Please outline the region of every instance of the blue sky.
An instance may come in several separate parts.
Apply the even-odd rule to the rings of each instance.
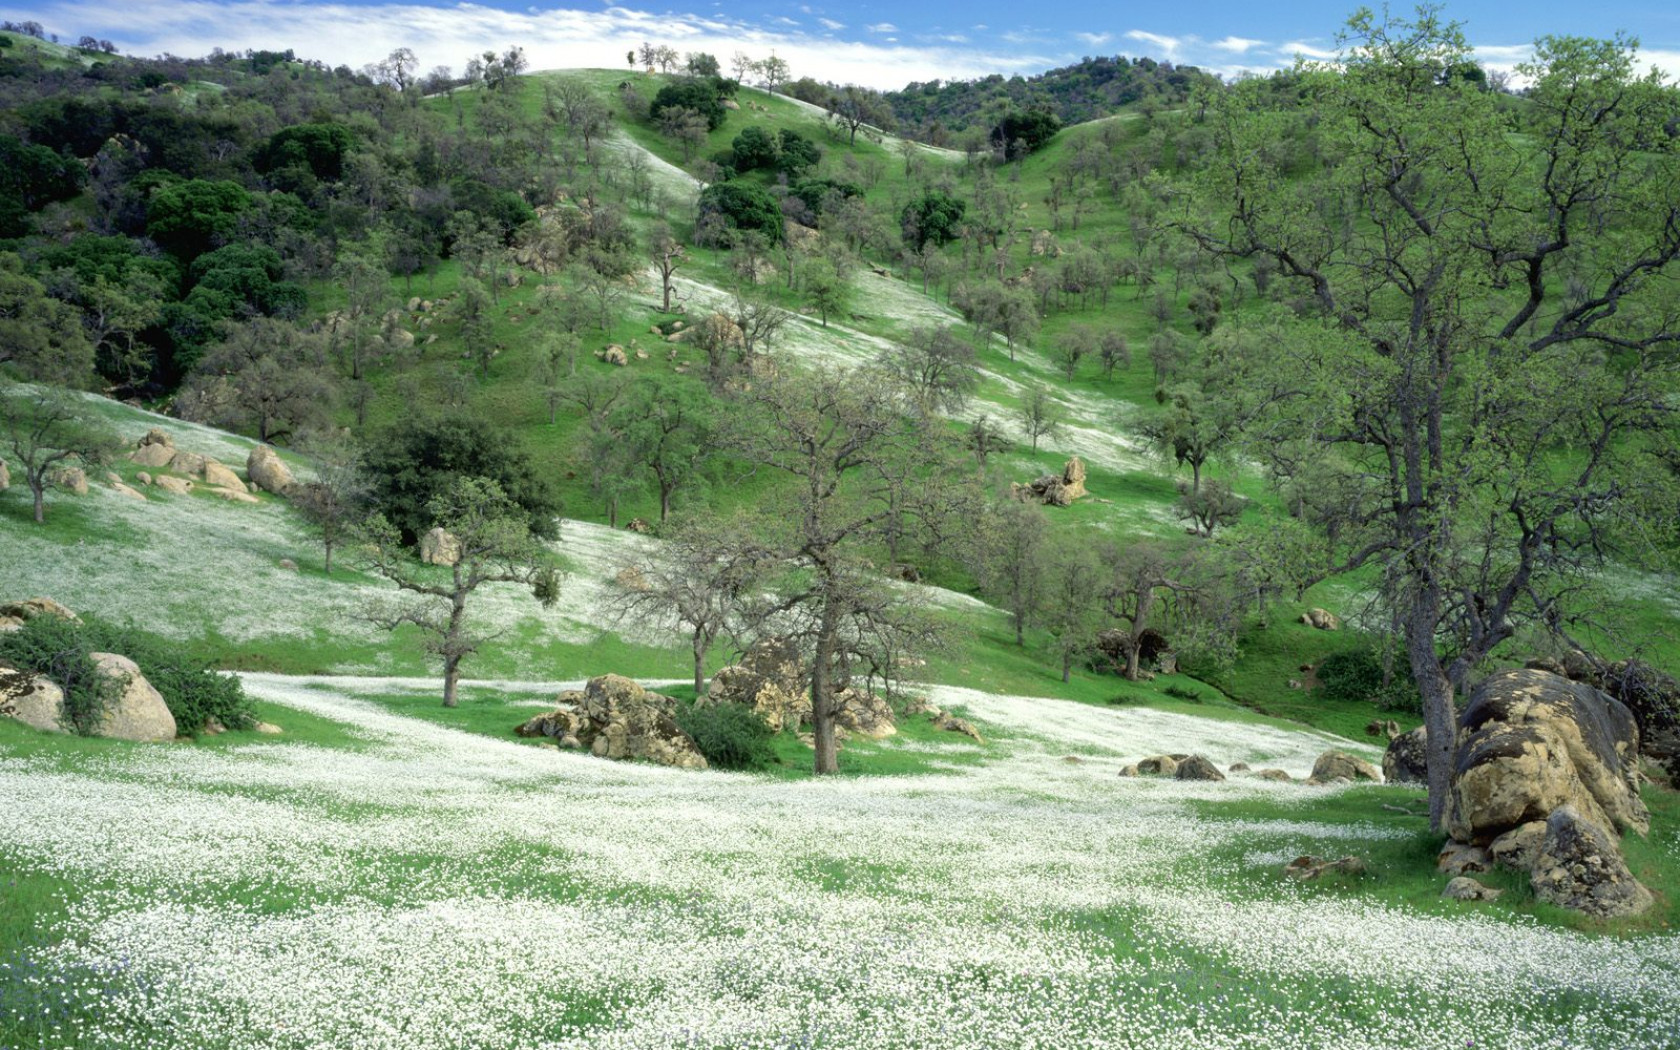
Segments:
[[[795,75],[897,88],[912,80],[966,78],[992,73],[1030,73],[1098,54],[1146,55],[1232,74],[1287,66],[1297,54],[1320,58],[1332,55],[1335,35],[1355,4],[1328,0],[1275,4],[1221,0],[1188,0],[1163,4],[975,0],[908,3],[791,3],[778,0],[700,0],[676,7],[597,3],[449,2],[430,0],[40,0],[21,8],[0,6],[4,18],[35,20],[72,39],[85,33],[112,40],[128,53],[201,55],[212,48],[291,47],[303,55],[359,68],[399,46],[413,47],[424,65],[460,67],[473,52],[520,43],[538,68],[618,65],[627,49],[644,40],[727,57],[739,49],[757,58],[774,51],[789,61]],[[1486,64],[1507,69],[1523,59],[1533,38],[1546,34],[1610,35],[1621,29],[1641,38],[1645,61],[1680,76],[1680,5],[1673,0],[1587,4],[1545,0],[1523,4],[1462,0],[1447,7],[1447,16],[1461,20]]]

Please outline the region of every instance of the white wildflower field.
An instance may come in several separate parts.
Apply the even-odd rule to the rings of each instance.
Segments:
[[[39,1046],[291,1048],[788,1047],[1031,1047],[1620,1048],[1673,1046],[1680,1035],[1680,941],[1673,937],[1599,938],[1469,912],[1429,916],[1285,883],[1276,867],[1297,852],[1340,856],[1407,833],[1377,824],[1315,821],[1312,804],[1341,790],[1241,779],[1202,785],[1117,778],[1121,759],[1166,750],[1199,750],[1220,764],[1263,761],[1302,774],[1327,741],[1318,734],[1173,715],[938,688],[930,697],[976,718],[993,743],[939,745],[949,756],[983,755],[918,776],[796,780],[617,763],[473,735],[393,713],[375,700],[420,682],[247,676],[247,690],[284,711],[341,725],[345,741],[333,745],[268,738],[227,747],[132,747],[73,753],[0,751],[0,795],[7,799],[0,871],[55,876],[74,891],[38,947],[0,962],[13,1017],[48,1006]],[[1266,802],[1284,817],[1223,819],[1204,806],[1209,800]],[[502,693],[538,700],[563,683],[497,682]]]

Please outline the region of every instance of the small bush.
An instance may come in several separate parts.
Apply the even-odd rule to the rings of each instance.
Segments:
[[[1319,664],[1317,671],[1319,683],[1316,693],[1321,699],[1348,703],[1371,702],[1384,709],[1421,713],[1421,697],[1407,667],[1396,660],[1386,672],[1380,654],[1372,649],[1363,647],[1327,655]]]
[[[1171,697],[1195,703],[1201,703],[1201,693],[1196,690],[1172,684],[1164,689],[1165,694]]]
[[[734,703],[722,703],[717,705],[679,704],[675,716],[677,723],[693,740],[711,767],[732,770],[760,770],[774,764],[776,759],[772,743],[774,735],[762,717],[750,709]]]
[[[92,735],[117,691],[109,678],[98,673],[90,655],[96,651],[126,655],[160,694],[182,733],[195,736],[212,717],[230,729],[249,729],[257,723],[238,677],[215,671],[181,645],[128,625],[114,625],[89,616],[78,624],[51,616],[38,616],[26,622],[21,630],[0,634],[0,657],[25,671],[46,676],[65,690],[66,721],[75,733]]]

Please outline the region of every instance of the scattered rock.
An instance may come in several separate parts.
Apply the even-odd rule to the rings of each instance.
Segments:
[[[144,502],[148,500],[144,494],[133,488],[119,481],[110,485],[111,490],[124,497]]]
[[[1442,892],[1442,896],[1451,899],[1465,901],[1495,901],[1504,891],[1488,887],[1473,878],[1465,876],[1458,876],[1451,879]]]
[[[1133,643],[1130,633],[1113,627],[1099,632],[1095,641],[1095,650],[1107,659],[1113,673],[1123,674],[1128,666]],[[1152,664],[1160,668],[1164,659],[1171,657],[1171,644],[1160,632],[1151,628],[1143,631],[1137,640],[1138,654],[1138,667],[1143,668]]]
[[[203,471],[203,477],[207,484],[215,487],[243,493],[248,492],[247,486],[230,468],[213,459],[206,459]]]
[[[6,491],[10,486],[10,477],[9,470],[4,460],[0,458],[0,492]]]
[[[1421,726],[1409,732],[1391,737],[1382,762],[1384,780],[1389,783],[1427,783],[1426,728]]]
[[[1448,828],[1455,840],[1483,845],[1521,824],[1546,819],[1557,809],[1568,804],[1585,819],[1611,831],[1648,830],[1648,815],[1639,794],[1637,766],[1638,740],[1634,719],[1623,705],[1591,686],[1537,670],[1514,670],[1494,674],[1477,686],[1460,720],[1448,808]]]
[[[147,472],[141,471],[136,473],[136,478],[142,485],[151,485],[153,482],[152,476]]]
[[[287,558],[283,558],[278,562],[278,566],[281,570],[296,573],[299,571],[298,565],[293,559]]]
[[[588,750],[594,756],[616,760],[636,759],[684,769],[704,769],[708,765],[691,738],[677,725],[672,716],[676,702],[671,698],[647,691],[630,679],[610,674],[591,679],[582,692],[572,691],[559,694],[556,710],[536,717],[515,729],[519,737],[552,737],[563,748]]]
[[[785,688],[785,683],[755,672],[744,665],[721,668],[713,677],[703,702],[709,705],[735,703],[750,707],[777,733],[809,722],[811,710],[809,695],[796,686],[792,690]]]
[[[35,597],[19,602],[0,603],[0,617],[14,618],[20,621],[27,621],[39,616],[51,616],[72,622],[80,622],[79,618],[74,612],[55,600],[44,597]]]
[[[1177,764],[1174,777],[1179,780],[1216,781],[1224,781],[1226,778],[1210,760],[1198,754],[1190,756]]]
[[[171,494],[184,496],[191,493],[195,487],[192,481],[169,475],[160,475],[155,480],[155,486]]]
[[[116,654],[98,652],[89,654],[99,672],[117,682],[120,692],[112,701],[99,722],[96,735],[110,738],[140,742],[163,742],[173,740],[177,734],[177,725],[162,697],[140,672],[136,664],[127,657]]]
[[[79,467],[64,467],[51,472],[48,478],[49,483],[55,487],[66,490],[77,496],[86,496],[90,490],[85,470]]]
[[[1321,754],[1316,761],[1307,782],[1316,785],[1328,784],[1339,779],[1351,782],[1365,781],[1378,783],[1382,782],[1382,773],[1371,763],[1341,751],[1332,749]]]
[[[1018,502],[1029,503],[1039,503],[1049,506],[1066,507],[1072,505],[1073,499],[1060,476],[1045,474],[1026,484],[1012,483],[1010,489],[1010,496]]]
[[[972,723],[965,719],[940,711],[932,719],[933,726],[940,730],[958,733],[972,739],[977,743],[984,744],[983,737]],[[1077,757],[1069,756],[1064,761],[1080,762]]]
[[[1671,780],[1680,782],[1680,681],[1638,660],[1610,662],[1575,649],[1560,660],[1533,661],[1528,666],[1545,670],[1594,686],[1620,702],[1632,712],[1638,728],[1641,753],[1662,769]]]
[[[1140,775],[1139,767],[1137,763],[1132,763],[1122,767],[1118,774],[1121,777],[1136,777]]]
[[[264,735],[279,735],[283,733],[282,728],[271,723],[263,722],[258,722],[253,728],[258,733]]]
[[[1449,840],[1443,847],[1437,858],[1437,870],[1450,876],[1489,871],[1493,867],[1494,859],[1489,850],[1479,846],[1472,846]]]
[[[626,529],[631,532],[644,535],[649,534],[653,531],[651,525],[643,519],[637,517],[632,519],[626,524]]]
[[[835,724],[838,729],[871,739],[882,739],[898,733],[891,708],[884,699],[864,689],[848,688],[836,693],[833,698]]]
[[[1284,867],[1284,874],[1288,877],[1303,881],[1315,880],[1325,874],[1331,872],[1354,876],[1366,874],[1367,866],[1362,859],[1351,855],[1335,860],[1327,860],[1307,855],[1296,857]]]
[[[1339,619],[1327,611],[1321,608],[1312,608],[1302,615],[1300,622],[1320,630],[1329,631],[1336,631],[1340,629]]]
[[[212,487],[208,490],[213,494],[227,501],[248,504],[260,504],[260,500],[243,489],[237,490],[219,487]]]
[[[641,593],[649,592],[652,588],[641,569],[634,566],[628,566],[619,570],[615,577],[616,583],[625,590]]]
[[[607,347],[604,352],[603,359],[608,364],[620,367],[627,366],[628,358],[623,347],[615,344]]]
[[[1619,918],[1641,914],[1653,904],[1652,894],[1632,876],[1611,833],[1569,803],[1554,810],[1546,821],[1546,830],[1530,879],[1538,899],[1600,918]]]
[[[1063,756],[1062,761],[1068,764],[1083,764],[1084,760],[1080,757],[1075,755],[1066,755],[1068,756]]]
[[[1400,729],[1397,721],[1376,719],[1369,722],[1365,728],[1365,733],[1369,736],[1391,740],[1400,735]],[[1299,669],[1305,672],[1311,672],[1314,668],[1310,665],[1304,665]]]
[[[453,566],[459,563],[461,556],[461,546],[458,538],[439,526],[434,528],[423,535],[420,541],[420,555],[423,563],[432,565]]]
[[[1251,768],[1247,763],[1238,761],[1228,767],[1230,773],[1249,772]]]
[[[265,445],[260,445],[253,448],[248,456],[246,467],[247,476],[253,485],[261,490],[284,497],[295,483],[290,470],[273,449]]]
[[[1145,775],[1176,776],[1179,760],[1177,756],[1159,755],[1141,760],[1135,765],[1139,774]],[[1187,758],[1190,756],[1181,756]]]
[[[64,698],[61,688],[43,676],[33,675],[7,667],[0,667],[0,717],[9,717],[41,731],[52,732],[63,732]]]
[[[1287,772],[1283,770],[1275,768],[1268,768],[1257,771],[1254,775],[1260,779],[1277,782],[1293,782],[1293,777]]]

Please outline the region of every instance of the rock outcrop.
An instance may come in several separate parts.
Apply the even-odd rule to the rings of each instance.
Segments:
[[[34,597],[18,602],[0,603],[0,620],[14,620],[20,623],[41,616],[51,616],[73,622],[80,622],[75,613],[60,603],[50,598],[42,597]]]
[[[207,459],[203,471],[204,480],[213,487],[247,494],[248,488],[235,472],[215,459]]]
[[[1301,623],[1323,631],[1336,631],[1340,629],[1340,621],[1335,615],[1321,608],[1311,608],[1299,618]]]
[[[1458,876],[1451,879],[1443,890],[1442,896],[1449,899],[1465,901],[1495,901],[1504,891],[1486,886],[1473,878],[1466,876]]]
[[[52,486],[69,492],[77,496],[86,496],[89,491],[89,487],[86,471],[80,467],[62,467],[51,472],[47,479]]]
[[[1385,781],[1389,783],[1427,783],[1426,728],[1421,726],[1411,731],[1391,738],[1382,760],[1382,770]]]
[[[1179,780],[1212,781],[1224,781],[1226,778],[1211,761],[1199,754],[1194,754],[1177,763],[1173,776]]]
[[[459,563],[461,556],[461,546],[458,538],[439,526],[432,529],[421,537],[419,546],[422,563],[449,567]]]
[[[271,447],[260,445],[253,448],[247,457],[246,472],[251,484],[260,489],[275,495],[286,496],[295,483],[290,470]]]
[[[1381,771],[1371,763],[1342,751],[1332,749],[1325,752],[1317,758],[1307,783],[1317,785],[1330,784],[1338,781],[1355,782],[1362,781],[1380,783],[1383,779]]]
[[[871,739],[882,739],[898,733],[891,708],[883,698],[867,690],[848,688],[835,694],[833,700],[835,709],[834,718],[837,728],[847,733]]]
[[[138,742],[163,742],[173,740],[177,734],[177,724],[161,695],[146,679],[132,659],[116,654],[94,652],[90,657],[101,674],[114,681],[116,690],[97,727],[94,735]]]
[[[1082,461],[1076,457],[1069,460],[1060,475],[1045,474],[1027,483],[1012,483],[1010,493],[1016,501],[1063,507],[1070,506],[1074,500],[1088,495],[1085,485],[1086,468]]]
[[[810,702],[808,693],[788,690],[783,683],[755,672],[743,664],[721,668],[713,677],[707,693],[701,702],[708,705],[731,703],[749,707],[764,720],[774,733],[796,728],[810,718]]]
[[[1641,914],[1653,904],[1652,895],[1630,873],[1612,834],[1568,803],[1553,811],[1547,820],[1545,834],[1531,872],[1531,883],[1538,899],[1600,918],[1620,918]]]
[[[1497,673],[1477,686],[1459,724],[1448,816],[1449,832],[1459,841],[1483,844],[1524,823],[1546,819],[1559,807],[1570,804],[1586,819],[1613,831],[1648,830],[1648,815],[1638,792],[1637,731],[1632,715],[1623,705],[1594,688],[1542,671],[1527,669]]]
[[[810,680],[797,645],[783,638],[766,638],[749,647],[739,664],[720,669],[715,675],[701,704],[737,703],[754,709],[775,732],[798,730],[811,724]],[[850,734],[878,740],[897,733],[893,712],[884,699],[868,691],[854,688],[839,688],[834,695],[835,725],[841,737]]]
[[[137,442],[135,450],[128,457],[141,466],[154,469],[168,467],[176,453],[173,438],[166,432],[158,428],[153,428]]]
[[[1528,667],[1548,671],[1598,688],[1626,706],[1632,714],[1638,727],[1641,754],[1663,769],[1672,781],[1680,785],[1680,681],[1638,660],[1606,661],[1577,650],[1558,660],[1531,661]]]
[[[615,760],[641,760],[684,769],[705,769],[708,765],[691,738],[674,721],[675,700],[646,690],[630,679],[610,674],[591,679],[583,690],[560,693],[555,710],[532,718],[514,731],[520,736],[553,738],[561,748],[586,750],[595,756]]]
[[[1649,817],[1639,793],[1638,732],[1633,715],[1623,704],[1592,686],[1543,670],[1532,668],[1495,674],[1477,686],[1459,722],[1447,822],[1455,842],[1484,846],[1490,861],[1529,872],[1537,898],[1603,919],[1636,915],[1651,905],[1651,895],[1630,873],[1619,851],[1618,833],[1647,830]]]

